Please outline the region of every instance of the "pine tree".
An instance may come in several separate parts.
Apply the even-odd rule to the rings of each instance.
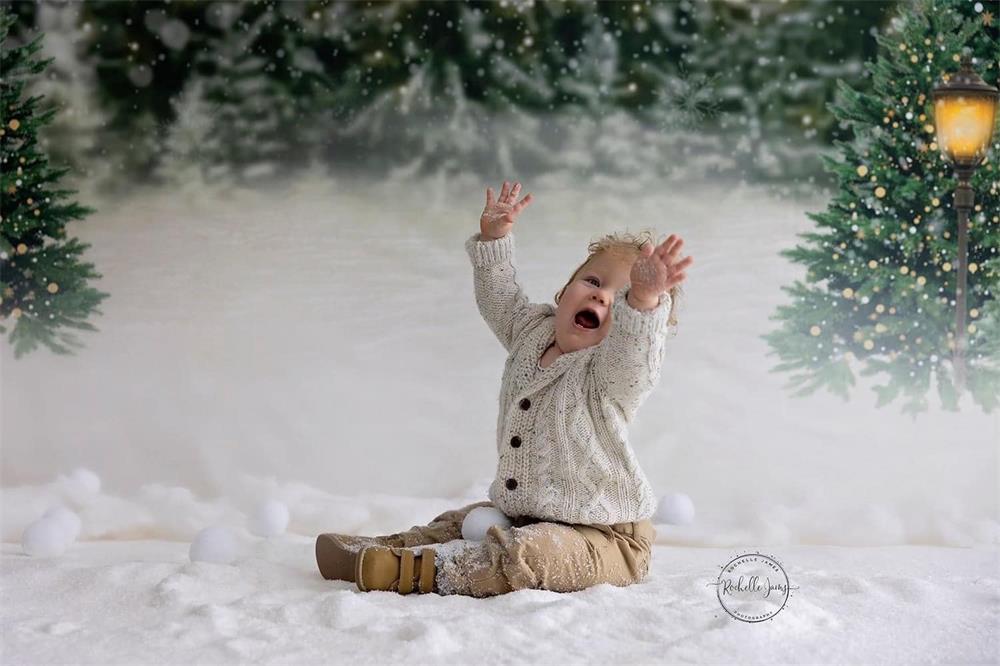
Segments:
[[[314,53],[305,43],[302,27],[308,7],[305,3],[285,3],[273,8],[263,3],[210,7],[208,16],[214,20],[220,34],[208,36],[206,46],[195,59],[197,73],[187,84],[182,99],[175,104],[175,130],[168,131],[166,158],[173,164],[160,171],[168,171],[191,159],[198,159],[206,181],[227,184],[249,184],[289,178],[300,169],[310,166],[317,138],[315,117],[323,107],[316,101],[325,84],[325,74]],[[185,135],[202,130],[207,119],[209,140],[192,152],[190,142],[185,147]]]
[[[95,91],[102,123],[96,135],[96,147],[87,154],[92,167],[100,167],[98,188],[103,195],[113,196],[149,179],[158,161],[163,136],[173,117],[173,100],[192,73],[192,58],[205,44],[203,15],[212,3],[172,2],[130,2],[94,2],[76,3],[78,37],[74,48],[81,52],[80,63],[96,81]]]
[[[67,182],[82,189],[96,190],[95,183],[107,177],[107,162],[94,159],[99,149],[98,138],[101,126],[105,120],[96,101],[96,77],[93,70],[82,56],[79,46],[81,35],[79,20],[81,5],[74,3],[19,3],[15,6],[22,10],[29,5],[31,9],[31,16],[22,16],[9,36],[21,43],[28,42],[36,33],[44,33],[42,56],[53,58],[44,75],[26,80],[25,94],[29,96],[39,95],[58,108],[50,124],[43,128],[38,137],[40,147],[53,165],[68,166],[71,170],[67,175]]]
[[[819,153],[835,139],[845,139],[832,115],[824,107],[834,99],[837,79],[854,86],[864,85],[863,63],[868,47],[876,45],[872,35],[882,29],[896,4],[895,0],[871,0],[864,2],[833,0],[790,0],[783,2],[732,2],[725,0],[698,3],[690,20],[699,24],[701,36],[683,56],[693,71],[716,75],[719,128],[729,137],[727,144],[732,146],[746,176],[756,180],[789,180],[795,178],[821,177]]]
[[[860,77],[860,53],[873,41],[867,31],[896,0],[853,2],[844,0],[621,2],[490,2],[410,1],[189,3],[148,0],[82,4],[81,30],[110,122],[100,136],[101,160],[120,174],[142,178],[154,170],[163,138],[176,117],[177,99],[196,77],[206,77],[208,100],[223,111],[234,150],[221,152],[215,170],[275,169],[278,160],[322,149],[325,161],[354,170],[359,163],[382,173],[448,164],[467,158],[478,164],[490,161],[491,139],[498,140],[504,163],[541,173],[562,162],[552,147],[580,139],[580,127],[551,122],[564,111],[598,131],[634,135],[637,121],[653,131],[643,132],[669,153],[711,158],[716,169],[731,168],[734,144],[745,176],[783,178],[802,175],[815,162],[819,144],[840,132],[825,109],[838,75],[855,84]],[[704,138],[719,127],[728,132],[722,153],[710,154]],[[262,16],[270,17],[250,43],[243,33]],[[640,169],[649,174],[669,166],[662,157]],[[468,127],[482,133],[482,140],[459,144]],[[421,95],[441,107],[430,114],[420,109]],[[623,159],[624,173],[640,167],[629,155]],[[422,160],[413,152],[424,147],[433,151]],[[247,131],[231,132],[237,122]]]
[[[205,103],[213,110],[219,150],[212,153],[202,170],[219,180],[240,181],[293,175],[299,168],[308,166],[320,135],[315,116],[326,110],[320,94],[330,85],[320,56],[328,51],[331,43],[317,31],[329,0],[278,2],[255,0],[244,2],[175,2],[159,0],[125,1],[81,4],[79,21],[86,61],[95,70],[100,102],[109,121],[99,134],[100,159],[110,164],[112,176],[102,189],[109,193],[138,181],[154,180],[171,172],[173,166],[158,167],[161,156],[171,159],[180,157],[160,150],[176,144],[178,136],[168,137],[175,122],[187,123],[176,115],[181,105],[191,105],[195,79],[200,79]],[[191,129],[189,124],[178,132],[183,136]]]
[[[700,131],[713,108],[713,80],[700,74],[691,75],[675,63],[695,36],[680,29],[696,27],[686,21],[687,10],[679,5],[612,4],[599,5],[594,12],[580,15],[580,31],[565,72],[556,76],[555,85],[564,95],[571,94],[574,104],[552,116],[546,142],[549,166],[558,166],[559,173],[543,177],[547,181],[585,177],[596,185],[612,181],[616,187],[636,191],[671,178],[694,178],[705,175],[705,162],[717,169],[719,149],[713,138]]]
[[[380,156],[362,139],[370,137],[390,147],[389,137],[406,130],[394,126],[406,119],[387,113],[399,97],[413,96],[415,87],[426,87],[426,98],[444,103],[458,90],[471,114],[479,107],[504,113],[514,109],[542,120],[518,124],[544,132],[519,145],[510,160],[543,172],[564,159],[553,147],[578,141],[586,131],[578,124],[549,123],[563,112],[602,133],[588,138],[618,145],[609,132],[625,140],[642,132],[644,153],[660,143],[657,156],[648,164],[633,153],[594,161],[616,172],[658,174],[672,166],[664,156],[682,153],[709,163],[717,170],[740,170],[745,177],[784,179],[818,171],[820,148],[840,131],[823,105],[832,98],[837,77],[856,83],[862,79],[861,54],[875,41],[870,33],[896,0],[860,3],[828,0],[672,2],[462,3],[426,1],[419,3],[374,1],[338,6],[329,72],[336,82],[331,103],[338,121],[330,135],[343,140],[349,126],[351,141],[334,141],[331,158],[358,162],[412,155],[409,144],[400,143],[397,154]],[[437,150],[463,150],[443,134]],[[547,148],[535,162],[530,148],[545,144]],[[708,134],[722,130],[723,140],[705,141]],[[431,124],[431,129],[452,125],[450,118]]]
[[[339,6],[333,41],[338,45],[331,71],[335,81],[330,106],[334,109],[329,161],[394,173],[491,171],[497,167],[529,177],[559,170],[565,175],[596,170],[610,177],[658,177],[677,168],[667,156],[682,154],[691,160],[710,153],[704,134],[693,130],[703,119],[711,96],[710,77],[681,70],[670,59],[695,37],[696,26],[678,18],[688,11],[672,5],[631,4],[587,2],[543,3],[368,2]],[[684,171],[690,176],[698,170],[690,161]]]
[[[214,112],[215,108],[207,102],[205,95],[205,81],[199,77],[194,77],[175,103],[176,119],[168,128],[162,144],[162,156],[157,164],[154,174],[160,181],[177,191],[196,190],[205,182],[219,182],[228,170],[225,163],[218,164],[219,157],[224,154]]]
[[[955,345],[956,241],[957,215],[950,203],[956,183],[952,167],[936,149],[931,91],[944,75],[957,71],[963,49],[970,50],[979,73],[990,84],[997,85],[1000,36],[992,14],[965,0],[924,0],[901,4],[901,13],[879,39],[879,57],[867,66],[873,78],[870,91],[857,90],[841,82],[838,102],[830,107],[838,119],[852,127],[855,140],[835,142],[843,159],[824,158],[824,163],[840,184],[825,212],[809,214],[819,229],[801,236],[806,242],[780,254],[807,267],[806,281],[782,288],[794,298],[773,316],[783,327],[764,336],[782,361],[774,371],[796,371],[790,386],[803,386],[795,395],[807,395],[822,386],[846,399],[857,362],[862,376],[884,376],[886,383],[875,387],[879,407],[903,396],[903,412],[913,415],[926,410],[932,381],[945,408],[956,411],[959,401],[951,361]],[[996,296],[1000,285],[1000,184],[996,167],[1000,138],[994,138],[993,156],[978,168],[972,181],[976,202],[969,227],[967,391],[987,413],[997,406],[1000,389],[1000,310]]]
[[[211,40],[210,45],[195,61],[202,70],[205,64],[211,73],[203,77],[204,98],[212,112],[210,134],[215,137],[214,149],[202,153],[202,165],[212,181],[239,182],[273,174],[286,146],[287,128],[292,115],[291,100],[286,96],[280,95],[270,83],[265,69],[269,64],[267,59],[255,53],[252,47],[269,15],[265,12],[246,19],[253,22],[236,21],[220,38]]]
[[[53,169],[39,146],[38,132],[52,120],[55,110],[40,111],[40,96],[24,98],[23,93],[29,77],[41,74],[52,61],[37,58],[42,35],[22,46],[8,44],[8,36],[15,19],[4,7],[0,9],[0,190],[0,321],[14,322],[9,338],[17,358],[41,344],[60,354],[70,353],[70,346],[82,346],[67,329],[98,330],[87,319],[107,295],[88,285],[89,280],[99,277],[92,264],[82,262],[80,257],[88,245],[67,237],[66,225],[69,220],[83,218],[94,210],[66,200],[73,190],[54,189],[58,181],[68,172],[69,168]],[[7,333],[7,326],[0,324],[0,333]]]

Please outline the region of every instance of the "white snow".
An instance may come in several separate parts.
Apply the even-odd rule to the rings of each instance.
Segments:
[[[231,528],[221,525],[215,525],[200,530],[189,547],[189,557],[192,562],[208,562],[222,564],[231,564],[239,554],[239,546],[236,535]]]
[[[996,547],[769,545],[753,540],[736,546],[692,547],[677,527],[659,524],[650,573],[642,583],[626,588],[602,585],[570,595],[529,589],[489,599],[358,591],[351,583],[323,580],[315,567],[313,534],[330,529],[369,535],[399,531],[477,498],[426,499],[380,495],[340,497],[286,483],[281,490],[291,498],[294,532],[263,540],[239,529],[239,552],[232,565],[188,561],[188,542],[169,538],[153,529],[141,536],[116,514],[93,508],[86,523],[89,533],[132,533],[134,538],[81,540],[58,558],[31,558],[10,542],[0,545],[1,614],[5,664],[235,663],[337,663],[382,664],[401,660],[423,663],[890,663],[995,663],[999,645],[1000,579]],[[729,559],[753,549],[777,557],[795,589],[785,607],[770,621],[750,625],[727,616],[712,584]],[[229,500],[193,500],[177,519],[195,522],[211,508],[225,514]],[[97,503],[156,515],[154,502],[102,496]],[[45,487],[5,490],[4,506],[11,506],[10,496],[49,495]],[[241,482],[253,493],[268,481],[244,477]],[[739,536],[722,530],[714,537],[723,542]],[[452,541],[448,549],[474,542]]]
[[[78,355],[67,358],[40,352],[16,361],[5,344],[2,349],[2,549],[0,585],[5,663],[280,663],[421,661],[569,662],[912,663],[997,661],[1000,618],[998,481],[1000,421],[965,402],[961,413],[931,412],[911,421],[894,406],[875,410],[871,380],[861,377],[850,402],[824,394],[791,399],[760,335],[773,327],[767,318],[787,296],[778,288],[803,274],[776,254],[813,226],[803,211],[823,209],[825,200],[775,201],[743,185],[664,183],[625,190],[552,176],[523,184],[536,198],[517,223],[519,278],[534,302],[548,302],[583,256],[590,237],[623,227],[680,233],[694,259],[663,379],[630,428],[633,446],[655,489],[686,494],[699,511],[691,525],[660,525],[650,577],[631,589],[603,586],[568,595],[528,590],[490,600],[361,592],[318,576],[312,548],[317,533],[390,534],[485,497],[495,464],[496,396],[505,356],[476,311],[464,239],[477,230],[486,184],[498,189],[503,176],[488,184],[462,177],[419,184],[369,184],[306,178],[293,193],[244,192],[235,194],[147,192],[116,202],[92,202],[100,211],[69,230],[93,246],[86,256],[104,276],[97,286],[111,293]],[[755,549],[779,559],[797,590],[775,619],[755,626],[731,619],[720,607],[711,583],[732,556]],[[33,558],[21,552],[23,530],[59,503],[78,513],[80,538],[56,558]],[[189,561],[189,547],[200,529],[227,525],[238,546],[233,566]],[[286,504],[287,532],[264,540],[249,532],[254,511],[266,497]]]

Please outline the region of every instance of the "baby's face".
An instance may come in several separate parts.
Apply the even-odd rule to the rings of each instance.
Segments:
[[[598,344],[607,336],[612,324],[612,304],[616,292],[628,283],[634,256],[605,251],[595,255],[578,271],[561,296],[556,311],[556,342],[564,354]],[[587,310],[593,314],[579,314]]]

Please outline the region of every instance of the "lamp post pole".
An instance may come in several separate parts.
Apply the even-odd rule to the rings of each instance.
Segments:
[[[962,56],[960,70],[949,76],[932,91],[935,109],[935,126],[942,156],[953,162],[958,182],[954,196],[954,205],[958,215],[958,243],[956,265],[957,276],[956,295],[956,327],[953,346],[952,361],[956,391],[960,394],[964,391],[967,377],[966,355],[967,343],[966,315],[968,280],[968,232],[969,220],[974,201],[974,193],[970,182],[973,174],[987,153],[993,132],[997,102],[1000,95],[996,88],[985,83],[973,69],[971,56]]]
[[[964,389],[966,376],[965,354],[967,338],[966,333],[967,286],[968,278],[967,264],[968,260],[968,223],[974,200],[974,192],[969,182],[973,169],[958,169],[959,180],[954,197],[954,205],[958,213],[958,248],[956,302],[956,337],[953,358],[956,388],[960,394]]]

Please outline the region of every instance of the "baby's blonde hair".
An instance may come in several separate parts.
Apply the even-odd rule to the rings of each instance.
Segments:
[[[593,257],[601,253],[606,252],[629,258],[633,261],[638,257],[644,244],[648,243],[655,244],[653,231],[644,229],[635,234],[628,231],[607,234],[589,244],[587,259],[576,268],[567,282],[555,295],[554,299],[557,304],[563,293],[579,272]],[[676,313],[679,297],[683,295],[683,290],[680,285],[675,285],[669,292],[672,299],[671,308],[668,319],[668,326],[674,328],[677,324]]]

